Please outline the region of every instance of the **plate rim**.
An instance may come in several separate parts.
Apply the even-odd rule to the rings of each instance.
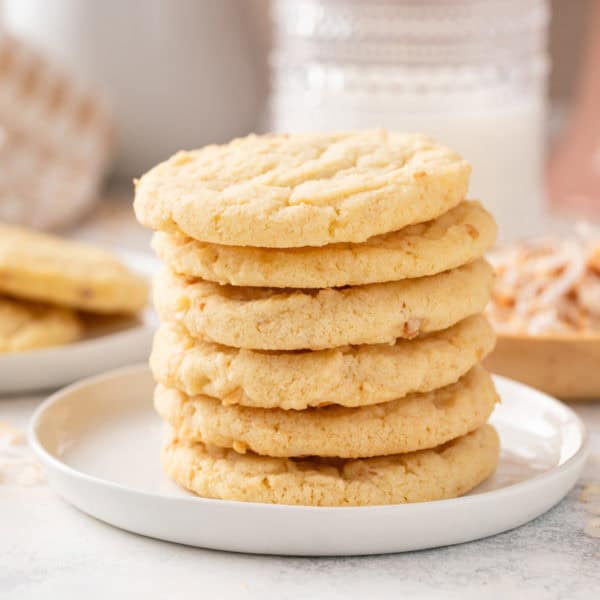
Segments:
[[[293,505],[277,504],[208,498],[192,495],[180,497],[134,489],[125,485],[82,472],[67,464],[50,453],[38,439],[37,428],[46,411],[59,402],[67,395],[82,390],[89,386],[116,378],[150,371],[146,362],[115,369],[77,381],[56,391],[46,398],[36,409],[30,419],[27,431],[27,440],[35,455],[46,468],[51,468],[70,478],[81,480],[91,485],[109,487],[113,492],[132,494],[141,499],[152,499],[188,505],[195,502],[198,506],[215,505],[225,508],[261,511],[291,511],[295,513],[310,512],[344,514],[364,513],[376,511],[392,513],[399,510],[417,512],[429,509],[434,505],[441,510],[446,508],[485,502],[492,496],[499,500],[512,495],[527,492],[528,488],[538,485],[541,480],[554,480],[586,460],[590,450],[590,438],[586,426],[578,415],[570,408],[552,396],[524,384],[503,376],[493,375],[494,380],[542,397],[545,402],[550,401],[554,408],[567,413],[573,420],[580,435],[580,444],[576,451],[563,463],[547,471],[534,475],[526,480],[510,484],[502,488],[453,498],[414,503],[360,506],[327,506]]]

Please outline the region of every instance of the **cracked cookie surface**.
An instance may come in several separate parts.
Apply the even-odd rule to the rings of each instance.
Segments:
[[[374,236],[396,230],[413,223],[428,221],[448,211],[465,198],[471,167],[460,155],[422,135],[390,133],[380,129],[341,133],[247,136],[223,145],[213,145],[189,152],[180,152],[152,169],[137,182],[134,206],[137,218],[142,224],[157,230],[182,233],[200,241],[228,245],[270,247],[320,246],[338,242],[363,242]]]

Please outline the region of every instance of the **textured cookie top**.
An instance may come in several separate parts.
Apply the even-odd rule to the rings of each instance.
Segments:
[[[190,152],[180,152],[147,173],[136,184],[135,211],[140,223],[158,230],[179,231],[200,241],[229,245],[276,247],[319,246],[337,242],[362,242],[373,236],[399,229],[409,224],[435,218],[458,204],[467,193],[470,165],[456,153],[421,135],[392,133],[380,129],[341,133],[250,136],[219,146],[214,145]]]
[[[499,438],[492,426],[485,425],[471,433],[435,448],[410,453],[363,459],[306,458],[300,459],[266,457],[253,454],[241,454],[229,449],[175,439],[171,440],[163,450],[162,461],[167,473],[184,487],[202,496],[222,499],[295,505],[334,506],[378,505],[428,501],[459,496],[465,493],[490,476],[496,467],[499,455]]]
[[[205,338],[224,345],[240,348],[271,350],[319,349],[361,344],[394,343],[397,338],[413,338],[422,333],[444,329],[467,317],[482,311],[489,299],[493,278],[491,267],[482,259],[453,270],[422,278],[359,286],[318,290],[297,290],[224,286],[200,280],[189,281],[166,270],[156,276],[154,288],[154,298],[157,311],[163,321],[176,321],[185,327],[192,336]]]
[[[128,313],[137,311],[147,303],[148,285],[145,279],[133,273],[115,257],[107,252],[91,246],[18,227],[0,224],[0,291],[18,297],[71,307],[92,312],[107,313]]]
[[[399,280],[430,275],[451,269],[481,257],[494,244],[496,237],[496,225],[492,216],[476,201],[462,203],[434,220],[408,226],[398,231],[373,237],[361,244],[344,243],[332,244],[320,248],[310,247],[277,249],[230,246],[200,242],[185,236],[160,232],[155,233],[152,245],[159,256],[176,273],[225,284],[244,286],[315,288],[337,287]]]
[[[166,386],[178,389],[189,395],[201,394],[220,399],[225,405],[238,404],[247,406],[301,410],[311,406],[334,404],[352,407],[370,405],[402,397],[411,392],[426,392],[453,383],[493,350],[495,333],[483,315],[474,315],[447,329],[420,336],[412,340],[397,339],[393,344],[349,346],[319,351],[273,352],[238,349],[192,338],[183,328],[172,323],[163,323],[156,333],[150,363],[155,379]]]
[[[207,396],[188,396],[176,390],[158,386],[154,398],[155,406],[160,416],[169,422],[180,439],[203,442],[221,447],[228,447],[242,453],[249,451],[265,456],[286,457],[312,456],[354,458],[396,454],[431,448],[463,435],[483,425],[490,415],[497,400],[497,396],[491,378],[482,366],[476,366],[456,383],[424,394],[412,394],[400,399],[364,407],[352,408],[337,406],[299,410],[250,408],[237,405],[225,406],[218,400]]]
[[[71,342],[81,336],[83,325],[76,313],[67,309],[23,301],[18,301],[7,298],[0,297],[0,353],[7,352],[15,352],[63,344]]]

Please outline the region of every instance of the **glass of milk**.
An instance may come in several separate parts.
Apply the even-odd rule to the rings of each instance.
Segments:
[[[482,200],[498,219],[502,240],[539,234],[545,215],[542,182],[544,152],[546,85],[549,63],[546,51],[549,9],[547,0],[374,0],[368,3],[357,0],[274,0],[272,13],[275,25],[272,64],[271,128],[280,131],[332,130],[374,127],[423,132],[458,150],[474,165],[469,197]]]

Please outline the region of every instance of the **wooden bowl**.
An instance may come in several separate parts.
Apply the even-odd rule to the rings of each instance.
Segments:
[[[587,400],[600,399],[600,335],[564,335],[534,336],[498,334],[496,349],[483,362],[492,372],[509,377],[564,400]]]

